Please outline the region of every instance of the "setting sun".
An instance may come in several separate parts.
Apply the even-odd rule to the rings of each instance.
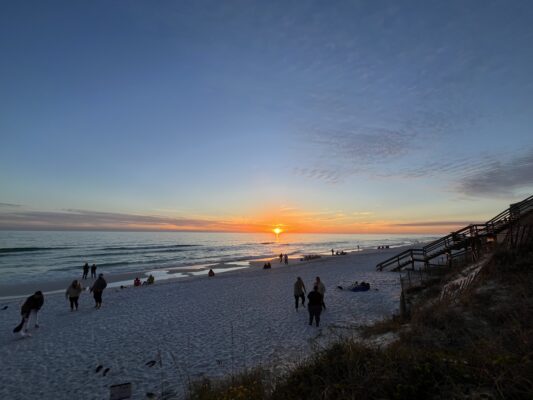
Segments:
[[[282,229],[281,229],[277,227],[278,228],[274,228],[273,231],[276,235],[278,235],[283,232]]]

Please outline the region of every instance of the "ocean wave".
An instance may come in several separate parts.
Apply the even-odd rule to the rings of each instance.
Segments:
[[[200,247],[200,245],[196,245],[192,244],[193,245],[163,245],[141,246],[112,246],[100,248],[103,250],[113,251],[116,250],[140,250],[163,249],[175,249],[193,247]]]
[[[12,253],[34,252],[41,251],[46,251],[61,250],[68,249],[68,247],[15,247],[13,248],[0,248],[0,255],[8,255]]]

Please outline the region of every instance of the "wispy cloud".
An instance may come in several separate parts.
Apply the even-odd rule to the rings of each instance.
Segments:
[[[45,229],[58,230],[62,229],[69,230],[174,230],[197,231],[240,231],[259,230],[264,227],[251,223],[242,223],[230,221],[196,218],[177,218],[147,215],[141,215],[121,213],[101,212],[74,209],[62,211],[18,211],[0,213],[0,229]]]
[[[18,208],[22,206],[20,204],[8,203],[4,203],[0,202],[0,207],[3,207]]]
[[[446,226],[466,226],[471,224],[475,222],[469,221],[426,221],[422,222],[418,222],[400,223],[391,224],[391,226],[406,227],[430,227],[435,226],[433,227]]]
[[[533,150],[530,150],[527,154],[516,157],[506,162],[494,161],[463,177],[459,182],[456,189],[459,192],[471,196],[504,195],[511,194],[520,189],[531,189],[533,186]]]

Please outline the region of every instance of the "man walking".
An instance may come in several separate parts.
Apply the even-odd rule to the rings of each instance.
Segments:
[[[317,276],[315,281],[314,286],[317,286],[318,290],[322,297],[322,307],[325,311],[326,307],[324,300],[324,297],[326,289],[324,284],[321,281],[320,277]]]
[[[301,277],[297,277],[297,281],[294,284],[294,289],[295,307],[297,311],[298,309],[299,301],[300,297],[301,299],[302,306],[305,306],[305,293],[306,291],[304,283]]]
[[[95,307],[96,309],[100,309],[102,304],[102,297],[103,291],[107,286],[107,284],[103,276],[103,274],[99,274],[99,278],[95,281],[90,290],[93,294],[93,295],[95,302]]]
[[[14,333],[21,332],[21,336],[31,336],[28,332],[28,327],[30,319],[33,315],[34,319],[34,324],[35,328],[39,328],[38,321],[38,312],[44,304],[44,297],[41,291],[37,291],[32,295],[28,297],[24,303],[21,308],[21,312],[22,320],[20,324],[13,330]]]
[[[317,328],[319,326],[320,320],[320,316],[322,309],[322,296],[319,292],[317,286],[315,285],[312,292],[308,293],[308,301],[309,321],[309,325],[312,325],[313,319],[315,319]]]

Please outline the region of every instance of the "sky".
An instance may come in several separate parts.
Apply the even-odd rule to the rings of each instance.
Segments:
[[[0,229],[175,230],[265,232],[279,226],[286,232],[361,233],[446,233],[467,224],[486,221],[513,203],[533,194],[533,1],[526,1],[200,1],[95,1],[1,1],[0,11]]]

